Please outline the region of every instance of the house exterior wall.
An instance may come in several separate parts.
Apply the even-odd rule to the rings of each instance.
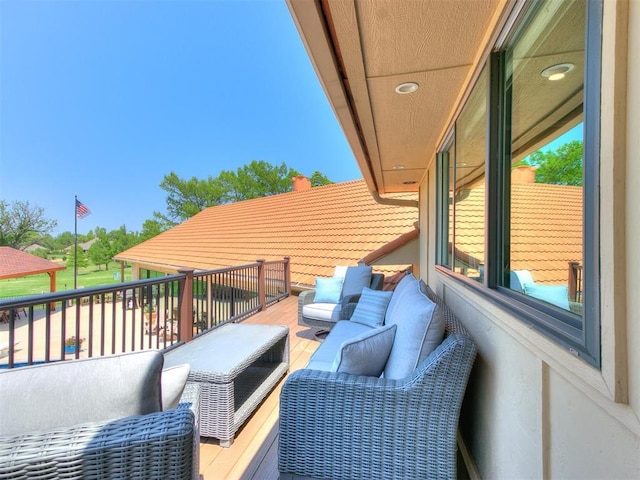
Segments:
[[[431,165],[420,186],[420,276],[433,286],[464,324],[478,344],[479,352],[468,387],[460,422],[461,435],[481,478],[640,478],[640,314],[640,297],[636,290],[636,278],[640,265],[640,190],[637,186],[640,169],[640,73],[637,51],[640,46],[640,1],[608,1],[604,2],[600,201],[601,334],[602,368],[597,369],[590,366],[462,283],[439,271],[433,257],[436,250],[435,161]]]

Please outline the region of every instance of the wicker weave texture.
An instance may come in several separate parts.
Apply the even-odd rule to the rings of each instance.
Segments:
[[[76,479],[120,479],[129,478],[188,479],[193,478],[194,432],[194,415],[190,410],[176,409],[170,411],[116,420],[111,422],[85,424],[66,429],[33,433],[0,439],[0,479],[49,479],[53,478]]]
[[[200,404],[199,427],[201,436],[216,438],[220,440],[222,446],[229,447],[238,429],[286,373],[289,366],[289,329],[285,326],[261,325],[250,325],[251,329],[247,329],[247,334],[254,335],[258,326],[264,340],[258,349],[246,352],[241,362],[232,367],[233,375],[228,371],[215,371],[215,355],[212,356],[211,370],[191,370],[188,382],[200,386]],[[209,334],[213,346],[216,340],[215,331]],[[180,347],[183,354],[189,350],[189,344]],[[232,348],[243,349],[241,343]]]
[[[463,326],[451,315],[445,315],[448,335],[433,353],[409,376],[401,380],[393,380],[303,369],[292,373],[283,386],[280,402],[279,468],[282,473],[306,477],[340,479],[405,479],[456,478],[456,434],[460,410],[469,375],[476,355],[476,347],[471,338],[459,330]]]

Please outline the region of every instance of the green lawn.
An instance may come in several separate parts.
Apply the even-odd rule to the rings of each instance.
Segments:
[[[25,277],[0,280],[0,298],[8,298],[20,296],[47,293],[50,291],[50,278],[48,274],[40,274]],[[93,265],[78,268],[77,283],[78,287],[87,287],[121,283],[120,279],[114,279],[114,274],[120,275],[120,262],[112,262],[106,271],[104,264],[99,267]],[[56,272],[56,291],[72,290],[74,285],[73,276],[73,268],[66,268],[68,269]],[[125,269],[125,281],[131,281],[131,268]]]

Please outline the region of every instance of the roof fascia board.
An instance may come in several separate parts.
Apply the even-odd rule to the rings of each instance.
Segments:
[[[334,46],[327,28],[326,19],[320,2],[316,1],[294,0],[287,0],[287,4],[295,24],[321,85],[351,147],[353,153],[367,185],[371,191],[377,191],[378,187],[369,157],[370,152],[364,147],[363,141],[343,80],[335,53]],[[351,11],[350,17],[352,22],[355,17],[355,8],[352,4],[350,9],[344,9],[345,13]]]

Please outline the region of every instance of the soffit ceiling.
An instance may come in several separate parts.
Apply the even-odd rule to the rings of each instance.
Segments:
[[[439,142],[442,138],[497,22],[507,0],[462,1],[458,0],[390,0],[360,1],[348,0],[328,1],[288,0],[289,7],[319,78],[350,143],[369,189],[382,194],[405,191],[416,191],[428,165],[433,160]],[[394,90],[398,84],[409,81],[416,82],[421,87],[413,94],[399,95]]]

